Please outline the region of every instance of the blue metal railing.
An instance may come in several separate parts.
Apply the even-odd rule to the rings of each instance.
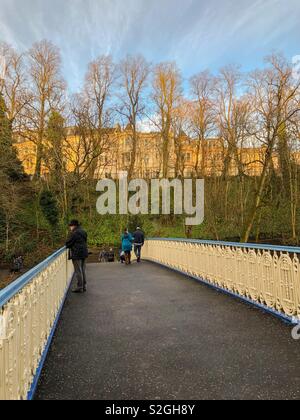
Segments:
[[[46,268],[58,257],[67,249],[63,247],[50,256],[42,262],[20,277],[14,282],[9,285],[0,292],[0,308],[2,307],[11,299],[21,290]]]
[[[231,247],[247,249],[265,250],[277,252],[281,252],[293,254],[300,254],[300,247],[277,246],[264,244],[241,243],[233,242],[218,241],[204,240],[197,240],[181,238],[147,238],[147,240],[158,241],[174,242],[189,243],[209,245],[227,247]]]

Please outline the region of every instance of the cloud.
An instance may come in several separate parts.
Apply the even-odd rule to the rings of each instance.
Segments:
[[[98,55],[110,53],[118,60],[126,54],[143,53],[149,61],[177,60],[186,77],[207,67],[215,69],[232,61],[243,64],[245,68],[255,67],[261,63],[263,56],[275,49],[279,49],[291,56],[300,53],[298,43],[300,32],[300,0],[255,0],[251,2],[245,0],[159,0],[0,0],[0,39],[13,44],[20,49],[29,48],[32,43],[44,38],[50,39],[59,46],[62,52],[65,76],[73,90],[77,90],[82,81],[87,63]]]
[[[181,65],[188,74],[190,69],[194,71],[194,62],[199,63],[203,68],[210,67],[215,67],[232,62],[244,64],[249,64],[254,67],[260,65],[262,57],[273,50],[281,49],[289,55],[289,49],[287,48],[300,33],[296,16],[300,17],[300,5],[298,1],[290,0],[284,5],[294,7],[283,7],[283,3],[279,0],[257,0],[252,3],[244,0],[238,1],[225,1],[211,0],[208,5],[203,8],[178,44],[174,46],[170,53]]]

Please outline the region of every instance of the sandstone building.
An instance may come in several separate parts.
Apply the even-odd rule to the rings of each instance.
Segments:
[[[73,128],[66,129],[66,136],[63,142],[62,149],[63,159],[68,172],[85,171],[93,159],[93,176],[98,179],[105,177],[116,178],[121,171],[127,171],[131,163],[132,143],[132,134],[130,128],[122,129],[119,125],[115,128],[105,129],[101,135],[92,139]],[[180,139],[171,141],[169,153],[169,177],[179,176],[188,177],[199,175],[204,176],[219,176],[223,173],[225,157],[228,151],[222,142],[217,139],[208,139],[198,147],[198,142],[183,134]],[[134,178],[145,178],[145,179],[162,177],[162,142],[160,134],[156,132],[146,133],[141,132],[138,136],[138,142]],[[229,165],[229,174],[233,176],[238,174],[239,169],[249,176],[259,176],[261,172],[264,150],[260,148],[244,148],[236,150],[236,159],[232,159]],[[33,176],[35,172],[36,162],[36,146],[34,136],[25,136],[16,136],[15,143],[19,157],[27,174]],[[44,159],[42,166],[42,172],[45,177],[50,169]],[[45,139],[45,155],[51,146]],[[276,158],[274,156],[274,167],[279,166]]]

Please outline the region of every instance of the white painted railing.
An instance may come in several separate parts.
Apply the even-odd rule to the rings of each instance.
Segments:
[[[61,249],[8,287],[0,292],[0,400],[23,400],[31,398],[37,381],[40,369],[48,347],[73,274],[72,264],[68,261],[67,250]]]
[[[143,252],[146,259],[166,266],[203,281],[211,285],[238,296],[284,317],[291,319],[300,318],[300,248],[295,248],[219,242],[207,241],[193,241],[177,239],[148,239],[145,244]]]

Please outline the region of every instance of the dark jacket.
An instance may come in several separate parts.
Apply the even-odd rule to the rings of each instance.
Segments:
[[[139,245],[143,246],[145,241],[145,237],[144,233],[140,230],[136,231],[133,235],[134,239],[134,243],[135,245]]]
[[[66,247],[70,250],[70,259],[75,260],[83,260],[87,258],[88,258],[89,252],[88,254],[87,240],[88,236],[86,232],[80,227],[76,229],[70,234],[70,235],[66,243]]]

